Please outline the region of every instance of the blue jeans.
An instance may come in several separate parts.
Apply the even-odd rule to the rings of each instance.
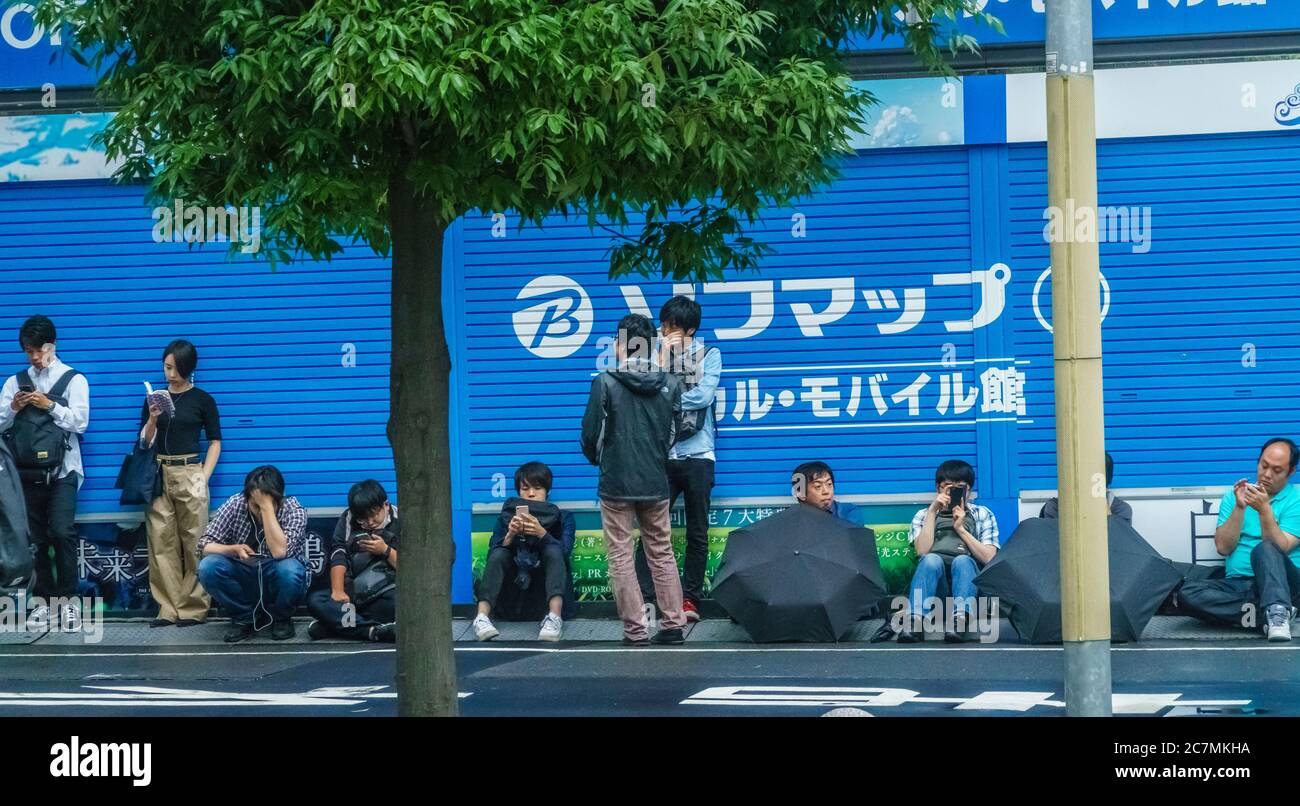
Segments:
[[[274,620],[289,619],[297,607],[305,602],[311,577],[302,562],[293,558],[265,559],[256,564],[242,562],[223,555],[210,554],[203,557],[198,568],[199,582],[218,605],[238,623],[251,625],[260,598],[264,608]]]
[[[962,604],[966,609],[973,608],[977,590],[973,580],[979,570],[977,562],[971,556],[958,556],[951,561],[951,581],[942,556],[932,553],[921,556],[911,582],[909,599],[910,611],[916,614],[924,614],[924,602],[931,597],[943,598],[950,595],[955,599],[967,599]]]

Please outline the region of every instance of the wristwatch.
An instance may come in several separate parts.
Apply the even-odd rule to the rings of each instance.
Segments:
[[[382,555],[385,560],[387,560],[392,550],[392,545],[388,545]]]

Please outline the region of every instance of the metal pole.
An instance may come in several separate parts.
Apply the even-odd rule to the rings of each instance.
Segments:
[[[1049,214],[1057,216],[1051,241],[1054,368],[1059,507],[1062,614],[1067,715],[1075,716],[1110,716],[1112,710],[1111,687],[1109,582],[1104,448],[1096,155],[1091,0],[1046,0],[1046,17]]]

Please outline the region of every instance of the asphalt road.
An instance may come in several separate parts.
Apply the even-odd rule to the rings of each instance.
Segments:
[[[465,715],[733,716],[746,715],[822,716],[842,708],[836,715],[1000,715],[1051,716],[1064,714],[1061,686],[1063,656],[1060,648],[1013,646],[805,646],[782,648],[736,645],[635,649],[600,644],[494,644],[456,646],[462,710]],[[265,643],[226,647],[5,647],[0,650],[0,716],[175,715],[395,715],[397,697],[392,687],[395,653],[391,647],[339,644],[277,646]],[[1152,715],[1300,715],[1300,646],[1237,641],[1189,646],[1117,647],[1112,654],[1117,713]]]

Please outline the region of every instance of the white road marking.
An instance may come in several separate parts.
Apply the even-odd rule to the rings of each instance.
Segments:
[[[396,699],[398,695],[386,685],[373,686],[327,687],[305,692],[234,692],[143,686],[83,686],[82,690],[73,692],[0,692],[0,707],[50,707],[69,706],[138,707],[328,706],[352,706],[379,699]],[[473,692],[457,692],[460,699],[469,698]]]
[[[1025,713],[1038,706],[1059,709],[1066,707],[1063,701],[1050,699],[1053,692],[1011,691],[984,691],[972,697],[926,697],[912,689],[877,687],[750,686],[712,686],[682,701],[681,705],[732,706],[741,707],[897,707],[915,704],[952,704],[954,710],[1005,711]],[[1113,694],[1112,705],[1114,714],[1154,714],[1173,706],[1247,706],[1252,700],[1180,700],[1180,693],[1136,694]]]
[[[928,650],[914,647],[785,647],[703,647],[679,646],[661,650],[620,646],[600,647],[550,647],[494,645],[490,646],[455,646],[454,652],[554,653],[589,654],[614,653],[632,653],[656,657],[666,655],[688,653],[740,654],[759,653],[850,653],[987,652],[1062,652],[1061,646],[937,646]],[[94,651],[68,652],[0,652],[0,658],[206,657],[235,656],[338,656],[395,653],[395,648],[355,650],[209,651],[173,652],[146,651],[140,652],[121,651],[105,652]],[[1243,646],[1216,646],[1150,647],[1122,646],[1112,647],[1112,653],[1147,652],[1211,652],[1262,651],[1273,652],[1300,651],[1300,644],[1267,644],[1262,643]]]

